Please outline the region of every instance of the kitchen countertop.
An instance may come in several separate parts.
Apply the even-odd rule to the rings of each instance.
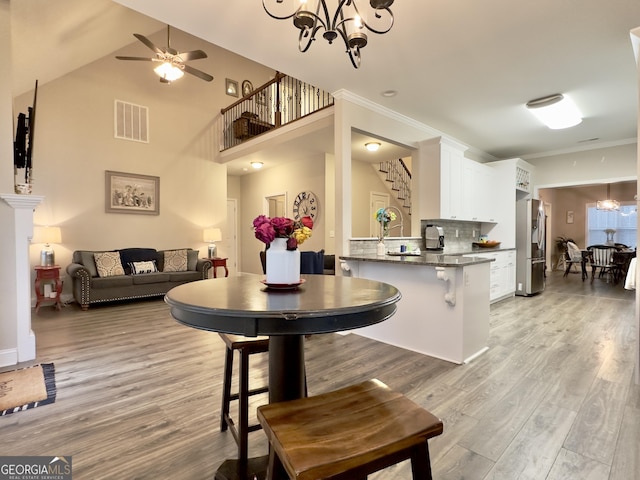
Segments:
[[[379,256],[375,254],[364,254],[340,256],[339,260],[347,260],[400,264],[442,267],[461,267],[484,263],[488,263],[495,260],[479,257],[468,257],[461,254],[447,254],[427,252],[423,252],[419,255],[389,255]],[[467,253],[477,253],[475,251]]]

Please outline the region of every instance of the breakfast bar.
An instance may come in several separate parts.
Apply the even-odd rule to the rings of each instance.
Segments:
[[[400,255],[387,253],[386,255],[364,254],[340,256],[341,266],[344,274],[366,279],[388,282],[398,288],[402,294],[396,314],[386,322],[354,330],[356,334],[459,364],[467,362],[486,351],[489,331],[489,272],[491,259],[481,257],[427,253]]]

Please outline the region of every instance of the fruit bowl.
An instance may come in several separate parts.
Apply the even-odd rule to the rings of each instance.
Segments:
[[[502,243],[501,242],[495,241],[488,241],[484,242],[473,242],[473,245],[482,248],[493,248],[498,246]]]

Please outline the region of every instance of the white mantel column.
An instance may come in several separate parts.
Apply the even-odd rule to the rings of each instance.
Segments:
[[[44,196],[8,194],[0,194],[0,198],[13,208],[15,243],[15,262],[13,271],[4,273],[10,275],[15,275],[16,295],[16,336],[15,363],[36,359],[36,343],[35,335],[31,328],[31,293],[32,287],[31,282],[29,254],[29,246],[30,240],[33,236],[33,211],[43,200]]]

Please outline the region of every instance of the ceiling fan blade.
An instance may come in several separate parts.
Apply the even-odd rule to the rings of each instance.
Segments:
[[[133,35],[140,41],[153,51],[157,53],[162,54],[164,53],[161,49],[156,46],[148,39],[144,36],[140,34],[134,33]]]
[[[144,61],[154,61],[158,59],[154,58],[143,57],[123,56],[116,56],[117,59],[121,60],[125,60]]]
[[[204,80],[209,82],[213,80],[214,77],[206,73],[189,66],[190,65],[183,65],[184,69],[184,71]]]
[[[172,83],[171,82],[163,77],[160,77],[159,81],[162,83],[168,84]]]
[[[199,59],[207,58],[207,54],[204,51],[200,50],[193,50],[195,51],[183,52],[179,52],[178,51],[177,56],[184,61],[196,60]]]

